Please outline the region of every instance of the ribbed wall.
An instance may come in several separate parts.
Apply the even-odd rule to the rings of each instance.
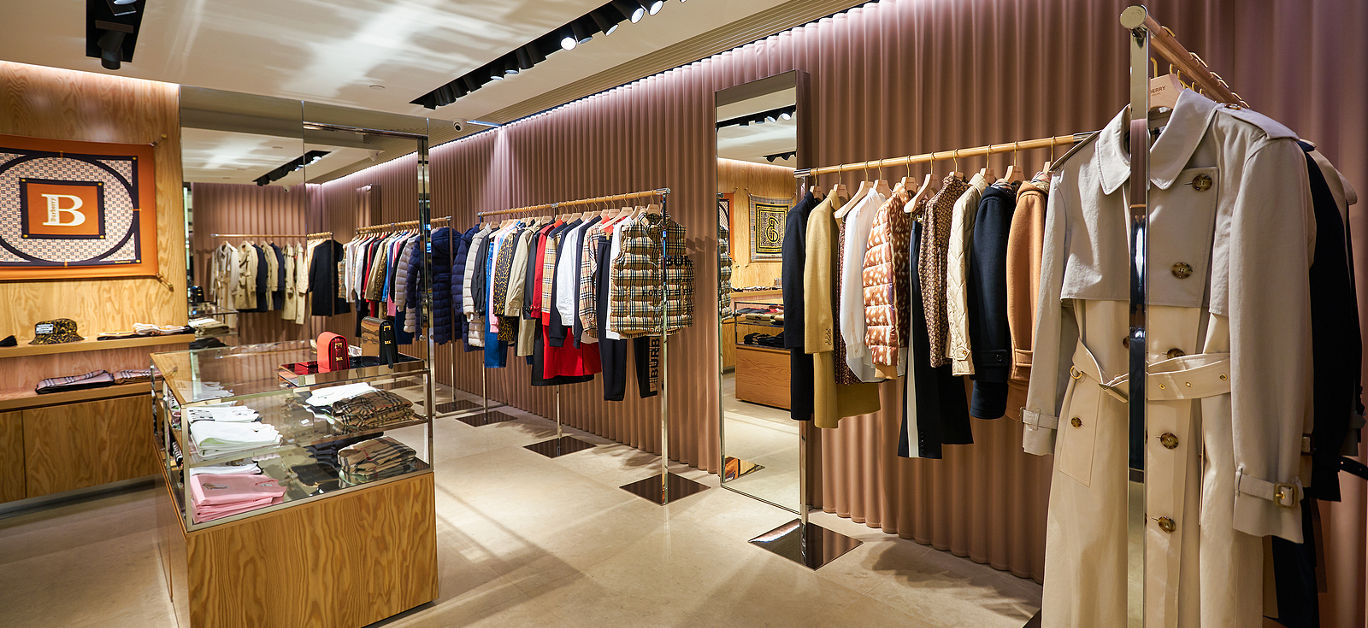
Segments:
[[[259,186],[247,184],[192,183],[193,230],[191,241],[194,263],[193,283],[201,285],[208,299],[211,287],[211,252],[222,243],[242,244],[244,238],[213,238],[212,234],[286,234],[302,236],[295,238],[253,238],[254,243],[264,240],[283,246],[304,243],[303,235],[307,232],[307,198],[304,186]],[[282,319],[278,310],[273,312],[243,313],[238,315],[238,344],[248,344],[294,340],[311,336],[312,322],[306,319],[303,326]]]
[[[712,93],[718,89],[796,68],[811,74],[812,111],[799,113],[815,140],[804,164],[821,165],[1096,129],[1124,104],[1127,72],[1123,33],[1116,19],[1124,3],[1083,0],[884,0],[504,127],[432,151],[435,214],[454,213],[470,225],[476,211],[664,186],[674,189],[669,210],[686,227],[699,278],[695,294],[708,296],[716,270]],[[884,391],[884,413],[845,421],[821,439],[821,505],[830,511],[1039,580],[1041,573],[1049,461],[1020,454],[1018,423],[976,422],[974,446],[950,448],[944,461],[907,461],[894,457],[898,396],[891,386]],[[1225,0],[1200,3],[1161,0],[1149,3],[1156,17],[1205,58],[1257,109],[1314,138],[1359,189],[1368,191],[1368,119],[1361,114],[1368,91],[1361,60],[1368,58],[1368,7],[1353,0],[1244,2]],[[696,325],[670,341],[672,457],[712,471],[716,465],[717,400],[715,310],[706,298],[697,309]],[[562,409],[568,422],[647,450],[657,451],[658,402],[602,403],[598,382],[565,387]],[[1335,625],[1363,624],[1364,487],[1346,485],[1346,503],[1327,513],[1345,552],[1328,553],[1336,584]],[[526,366],[488,371],[491,397],[546,415],[553,411],[550,390],[528,388]],[[480,364],[472,354],[457,358],[457,384],[467,390],[479,391]],[[1036,169],[1049,151],[1019,155],[1023,167]],[[1353,225],[1361,243],[1368,235],[1361,221]],[[1012,158],[1002,155],[993,161],[1000,172]],[[976,169],[982,164],[965,159],[959,169]]]

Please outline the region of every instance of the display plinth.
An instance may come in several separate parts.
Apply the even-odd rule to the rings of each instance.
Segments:
[[[658,504],[664,505],[710,488],[705,485],[673,473],[666,475],[660,474],[621,486],[620,488]]]
[[[158,491],[158,519],[161,555],[175,612],[181,626],[365,626],[434,600],[438,594],[434,486],[434,475],[429,471],[308,501],[300,505],[187,533],[167,476],[162,472],[163,489]]]
[[[594,444],[569,436],[561,436],[561,437],[528,445],[524,447],[549,458],[555,458],[560,456],[594,448]]]
[[[514,420],[519,418],[510,414],[502,412],[491,412],[477,411],[477,412],[461,414],[454,417],[457,420],[472,426],[477,427],[505,422]]]
[[[819,526],[810,522],[805,525],[801,519],[796,519],[752,539],[748,542],[815,570],[829,563],[858,546],[862,541]]]

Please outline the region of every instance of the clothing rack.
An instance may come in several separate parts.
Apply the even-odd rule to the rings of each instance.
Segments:
[[[794,177],[801,179],[820,175],[901,166],[950,160],[1044,148],[1049,148],[1081,142],[1091,136],[1091,133],[1075,133],[1073,134],[972,147],[947,150],[908,156],[861,162],[856,162],[813,168],[802,168],[794,170]]]
[[[403,221],[386,223],[375,225],[362,226],[355,229],[356,234],[378,232],[393,231],[408,228],[416,227],[423,224],[418,220]],[[450,216],[432,218],[429,225],[434,225],[450,221],[452,217]]]
[[[322,233],[298,234],[225,234],[213,233],[210,237],[217,238],[227,238],[231,239],[242,238],[267,238],[271,239],[286,238],[304,238],[311,239],[317,237],[330,237],[333,232],[320,232]]]
[[[703,490],[706,486],[669,472],[669,391],[666,365],[667,355],[667,318],[664,309],[668,294],[662,300],[660,339],[661,452],[660,471],[657,475],[620,487],[637,495],[663,505],[669,503],[672,489],[678,498]],[[553,218],[565,208],[647,198],[660,198],[662,215],[668,219],[668,197],[671,191],[668,187],[649,190],[547,203],[497,210],[476,212],[479,219],[491,216],[516,214],[549,210]],[[555,398],[557,435],[555,439],[529,445],[529,449],[554,457],[589,447],[587,443],[565,436],[563,430],[560,387],[556,387]],[[661,283],[666,286],[666,267],[663,258],[670,233],[667,227],[662,234]],[[486,380],[486,369],[482,367],[482,394],[487,412],[488,402]],[[566,448],[567,440],[582,443],[578,448],[572,444]]]
[[[1184,47],[1173,32],[1157,22],[1143,5],[1131,5],[1120,13],[1120,24],[1127,30],[1130,66],[1129,93],[1130,176],[1128,184],[1130,223],[1130,321],[1128,374],[1128,399],[1141,401],[1128,404],[1130,456],[1127,527],[1128,542],[1143,547],[1147,527],[1143,459],[1143,444],[1146,432],[1147,306],[1149,235],[1148,231],[1149,155],[1150,68],[1152,54],[1191,78],[1195,86],[1214,100],[1238,107],[1248,106],[1201,58]],[[1130,609],[1139,609],[1140,617],[1127,617],[1131,626],[1144,623],[1145,573],[1144,550],[1128,553],[1127,564],[1129,581],[1141,583],[1140,600],[1128,600]]]

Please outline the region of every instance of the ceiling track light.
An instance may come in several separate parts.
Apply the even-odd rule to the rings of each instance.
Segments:
[[[650,15],[656,15],[660,11],[664,4],[664,0],[649,0],[648,11]]]
[[[664,1],[650,2],[639,0],[612,0],[523,45],[508,51],[492,61],[454,79],[409,102],[431,109],[447,105],[487,84],[530,69],[558,50],[571,50],[588,41],[597,33],[611,34],[625,21],[637,22],[645,16],[659,11]],[[87,0],[91,2],[104,2],[107,0]],[[140,3],[147,0],[133,0]]]
[[[635,0],[615,0],[611,3],[618,11],[632,23],[637,23],[646,15],[647,9],[642,2]]]
[[[605,9],[591,11],[589,15],[592,20],[595,24],[599,31],[606,35],[610,35],[617,29],[618,21],[611,20],[608,16],[604,15],[603,11],[612,9],[611,4]]]
[[[86,56],[100,59],[102,67],[109,70],[119,70],[123,62],[132,62],[146,0],[86,0]]]

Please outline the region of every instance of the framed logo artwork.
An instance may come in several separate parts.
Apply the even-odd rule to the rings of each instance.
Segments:
[[[751,236],[750,251],[752,260],[775,260],[782,259],[782,248],[784,236],[786,214],[790,205],[790,199],[772,199],[749,195]]]
[[[157,270],[155,183],[152,146],[56,140],[0,135],[0,281],[156,276]]]

